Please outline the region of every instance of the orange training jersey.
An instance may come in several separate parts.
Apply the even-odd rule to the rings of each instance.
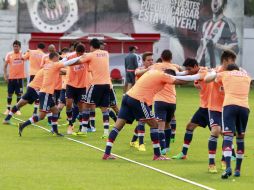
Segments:
[[[39,49],[35,50],[29,50],[23,55],[23,59],[28,60],[29,60],[30,66],[29,73],[30,75],[34,75],[40,70],[41,66],[40,67],[42,60],[42,59],[44,56],[45,55],[43,51]]]
[[[46,64],[50,62],[49,55],[50,54],[45,54],[42,59],[41,62],[40,66],[41,68]]]
[[[9,79],[22,79],[26,77],[25,74],[25,69],[24,60],[22,58],[22,53],[20,52],[18,53],[10,52],[6,54],[5,62],[8,64],[9,68]]]
[[[244,72],[235,70],[233,71],[226,71],[222,72],[217,75],[216,82],[222,82],[224,88],[225,96],[223,104],[223,106],[232,105],[237,105],[242,107],[249,108],[248,98],[250,87],[251,79],[246,72]]]
[[[204,79],[208,72],[208,68],[206,67],[200,67],[200,69],[198,73],[200,75],[200,79],[196,81],[194,81],[194,86],[198,88],[199,89],[200,103],[200,107],[203,108],[208,108],[209,98],[210,100],[211,88],[211,83],[206,83],[204,80]]]
[[[166,84],[163,89],[156,94],[154,98],[154,101],[160,101],[173,104],[176,104],[176,94],[175,85],[170,84]],[[179,66],[178,65],[165,62],[162,63],[157,63],[150,67],[153,69],[162,70],[167,69],[171,69],[175,71],[176,72],[180,71],[178,70]]]
[[[147,69],[143,66],[139,67],[135,70],[135,79],[136,81],[143,75],[137,75],[136,73],[137,71]]]
[[[222,112],[222,108],[224,99],[224,93],[223,86],[221,82],[211,82],[211,92],[208,105],[208,109],[212,111]],[[224,71],[222,66],[220,66],[216,68],[216,72],[219,73]]]
[[[55,76],[59,75],[60,69],[64,67],[64,64],[60,62],[51,62],[49,63],[44,65],[43,70],[43,79],[42,86],[40,90],[40,92],[43,92],[49,94],[54,94],[54,92],[56,84]]]
[[[36,91],[40,90],[40,89],[42,85],[43,79],[43,69],[40,69],[36,74],[34,78],[28,85],[30,87],[36,90]]]
[[[152,105],[153,99],[156,93],[163,89],[166,84],[173,84],[175,80],[174,78],[169,75],[165,74],[163,71],[155,70],[149,70],[151,71],[147,71],[135,84],[127,93],[129,96],[142,102],[148,103],[146,104],[148,105]]]
[[[60,75],[60,70],[57,76],[55,76],[56,83],[55,90],[61,90],[62,88],[62,75]]]
[[[91,85],[102,84],[110,84],[110,79],[109,60],[109,55],[107,51],[101,50],[96,50],[96,51],[86,54],[87,55],[83,58],[84,62],[88,63],[89,67],[89,71],[90,71],[92,76],[91,81],[90,80]]]
[[[78,64],[80,65],[76,65],[70,66],[68,67],[67,76],[67,85],[69,85],[76,88],[86,88],[87,86],[87,78],[88,66],[85,64]],[[69,60],[78,57],[76,53],[77,52],[73,52],[69,54],[68,53],[67,58]]]

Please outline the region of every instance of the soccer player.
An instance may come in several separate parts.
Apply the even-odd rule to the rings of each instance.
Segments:
[[[46,64],[51,61],[49,59],[49,54],[52,53],[56,52],[56,48],[54,44],[50,44],[48,47],[48,54],[45,54],[42,59],[40,65],[41,68]]]
[[[203,66],[209,66],[212,68],[214,68],[220,64],[220,58],[224,50],[231,50],[237,53],[239,52],[238,40],[236,30],[235,24],[228,18],[223,13],[225,8],[227,4],[227,0],[211,0],[211,8],[213,13],[213,17],[204,23],[202,29],[202,38],[198,49],[196,58],[199,63]]]
[[[27,104],[31,104],[35,102],[39,98],[38,94],[42,84],[43,76],[43,68],[36,73],[36,74],[34,78],[28,85],[27,90],[26,92],[15,106],[13,106],[11,110],[6,117],[3,122],[3,124],[10,124],[10,120],[15,113]]]
[[[24,61],[22,57],[22,52],[20,51],[21,45],[20,41],[15,40],[13,43],[13,51],[8,53],[7,54],[5,59],[4,70],[4,80],[8,82],[8,86],[7,107],[6,111],[3,113],[7,116],[11,108],[12,98],[14,91],[17,97],[17,103],[20,100],[23,92],[23,80],[26,76],[25,75]],[[9,68],[9,73],[7,73],[7,68]],[[19,115],[21,114],[18,110],[17,114]]]
[[[111,83],[109,67],[109,56],[108,52],[104,50],[100,50],[100,41],[95,38],[90,41],[90,53],[87,54],[80,59],[80,62],[87,63],[89,67],[89,71],[91,72],[91,80],[88,82],[91,84],[87,91],[85,99],[84,113],[83,116],[84,128],[87,129],[90,115],[90,109],[95,109],[95,107],[100,107],[102,111],[103,117],[104,133],[102,138],[107,138],[109,133],[109,114],[108,110],[110,101],[110,83]]]
[[[137,57],[136,52],[138,48],[135,46],[130,46],[129,48],[129,52],[130,52],[125,59],[125,63],[126,79],[126,83],[124,93],[128,91],[135,83],[135,71],[138,67],[138,55]]]
[[[36,50],[29,50],[24,54],[22,56],[24,60],[29,60],[29,70],[30,82],[32,81],[36,74],[40,69],[41,68],[40,65],[45,54],[44,52],[45,46],[43,43],[39,43]]]
[[[251,79],[245,71],[240,71],[239,67],[235,64],[231,64],[226,67],[226,71],[218,73],[214,73],[215,81],[217,83],[222,83],[224,89],[225,97],[223,102],[222,121],[222,129],[224,137],[223,144],[223,153],[225,158],[226,164],[226,169],[220,178],[225,179],[232,175],[231,163],[232,149],[232,145],[234,134],[236,133],[237,152],[236,157],[236,165],[234,175],[236,177],[240,177],[240,171],[242,162],[244,155],[245,149],[244,144],[244,140],[247,124],[248,123],[249,109],[248,97],[250,88]]]
[[[30,118],[30,119],[23,123],[19,123],[19,135],[21,136],[24,128],[29,125],[37,122],[40,120],[44,119],[46,115],[49,111],[52,112],[52,130],[53,134],[59,136],[63,136],[62,134],[58,132],[57,119],[58,121],[58,114],[59,112],[55,104],[53,97],[54,92],[56,84],[56,80],[54,80],[54,77],[60,73],[61,68],[76,63],[81,58],[79,57],[75,58],[71,60],[64,62],[59,62],[59,57],[58,53],[54,52],[49,54],[49,58],[50,62],[44,65],[43,68],[43,79],[42,84],[39,95],[40,105],[40,111],[38,116],[36,115]]]
[[[208,105],[209,97],[211,93],[211,85],[206,83],[204,80],[204,78],[208,72],[208,68],[204,67],[200,67],[195,59],[189,58],[187,58],[183,64],[183,65],[188,72],[188,74],[192,75],[197,74],[197,78],[192,80],[195,80],[194,85],[199,91],[200,103],[200,105],[198,109],[193,116],[190,122],[187,124],[185,133],[183,146],[182,148],[182,152],[181,152],[175,156],[171,157],[174,159],[186,159],[187,157],[188,150],[192,140],[194,131],[198,126],[205,128],[210,126],[208,110]],[[182,80],[186,80],[186,76],[178,76],[175,78]]]
[[[68,68],[67,73],[66,96],[66,112],[67,118],[69,125],[67,130],[67,134],[80,135],[86,135],[87,131],[88,130],[81,127],[83,126],[82,119],[85,98],[86,92],[88,72],[88,66],[84,63],[82,63],[82,64],[70,66]],[[85,46],[80,43],[75,46],[75,52],[73,52],[67,55],[67,59],[70,59],[81,56],[85,53]],[[80,123],[79,129],[78,132],[74,133],[73,116],[73,106],[74,104],[78,106],[79,114],[78,118]]]
[[[144,143],[145,127],[145,123],[141,121],[139,121],[138,124],[134,130],[134,134],[130,143],[130,146],[133,147],[137,148],[140,151],[146,151],[145,145]],[[153,53],[151,52],[146,52],[142,55],[143,65],[143,66],[136,69],[135,71],[136,81],[146,72],[150,69],[149,68],[153,63]],[[149,106],[151,106],[150,104]]]
[[[143,75],[136,83],[126,94],[123,98],[122,103],[118,117],[117,122],[116,120],[115,126],[110,133],[107,142],[105,150],[105,154],[102,156],[104,160],[112,159],[116,158],[111,154],[111,150],[114,142],[118,134],[126,123],[131,124],[134,120],[146,122],[150,127],[150,135],[154,150],[154,155],[153,160],[168,160],[168,158],[161,156],[159,140],[158,129],[158,125],[156,120],[151,110],[148,105],[152,104],[155,94],[162,90],[166,84],[182,84],[182,81],[178,81],[173,78],[170,74],[174,75],[176,73],[172,70],[167,70],[163,71],[155,70],[150,70]]]

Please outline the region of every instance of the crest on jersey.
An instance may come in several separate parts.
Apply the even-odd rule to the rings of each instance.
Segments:
[[[31,18],[33,23],[37,28],[43,32],[64,32],[70,28],[77,21],[78,17],[78,9],[76,0],[40,0],[34,2],[33,5],[31,12]]]

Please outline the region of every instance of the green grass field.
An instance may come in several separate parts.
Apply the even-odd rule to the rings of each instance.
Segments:
[[[164,175],[146,168],[128,162],[120,159],[113,161],[103,161],[101,158],[103,153],[99,151],[74,142],[69,141],[64,138],[54,137],[45,131],[35,127],[31,126],[25,129],[21,139],[18,135],[17,126],[0,125],[0,190],[7,190],[11,189],[20,190],[60,190],[64,189],[72,190],[95,189],[118,189],[144,190],[153,189],[172,189],[176,190],[189,189],[202,189],[197,187]],[[187,160],[176,160],[156,162],[152,160],[152,146],[150,141],[149,130],[147,126],[145,140],[147,152],[139,152],[129,147],[129,142],[132,136],[135,124],[126,126],[120,134],[113,148],[114,153],[157,168],[210,187],[217,189],[252,189],[254,182],[253,174],[254,168],[253,157],[254,159],[254,130],[252,126],[254,122],[252,111],[249,120],[249,124],[246,141],[246,153],[243,163],[241,177],[237,178],[232,177],[228,180],[220,180],[221,171],[217,174],[209,174],[207,171],[208,161],[207,140],[209,136],[209,129],[198,128],[195,132],[193,140],[189,152],[189,156]],[[177,123],[177,127],[176,142],[171,147],[170,157],[178,153],[181,149],[185,130],[185,126],[198,106],[199,101],[197,89],[188,87],[177,88],[177,109],[176,113]],[[103,149],[105,146],[105,140],[99,139],[103,132],[101,113],[97,109],[96,120],[97,132],[90,134],[86,137],[70,137]],[[5,111],[6,99],[6,85],[0,85],[1,107],[1,112]],[[26,106],[22,111],[20,118],[25,120],[29,118],[32,112],[32,106]],[[221,146],[221,137],[218,144],[218,152],[216,157],[217,163],[217,167],[220,168]],[[251,110],[254,108],[254,91],[252,91],[250,97]],[[117,88],[118,101],[120,102],[122,91]],[[45,121],[41,121],[39,125],[49,128]],[[65,123],[65,113],[59,123]],[[60,127],[60,131],[66,133],[66,127]],[[0,119],[3,120],[3,114]]]

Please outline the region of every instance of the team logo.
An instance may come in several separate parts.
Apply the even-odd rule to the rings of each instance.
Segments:
[[[42,31],[43,32],[64,32],[68,30],[78,19],[78,9],[76,0],[40,0],[38,1],[34,1],[32,7],[30,11],[32,21],[35,27]]]

